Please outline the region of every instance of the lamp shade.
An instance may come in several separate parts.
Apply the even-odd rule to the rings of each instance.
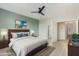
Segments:
[[[33,30],[31,30],[30,33],[32,35],[36,32]]]
[[[34,30],[31,30],[31,33],[35,33]]]
[[[7,30],[3,29],[1,31],[1,35],[3,36],[7,35]]]

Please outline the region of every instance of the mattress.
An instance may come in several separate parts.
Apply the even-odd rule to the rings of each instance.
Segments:
[[[24,56],[34,49],[46,43],[47,43],[47,39],[42,38],[38,37],[32,37],[28,36],[28,37],[14,38],[12,38],[10,43],[9,46],[9,47],[13,49],[17,56]]]

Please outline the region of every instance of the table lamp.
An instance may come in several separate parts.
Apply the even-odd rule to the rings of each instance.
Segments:
[[[31,35],[34,36],[35,31],[33,30],[31,30]]]
[[[5,30],[1,30],[1,35],[3,40],[5,40],[6,39],[7,31]]]

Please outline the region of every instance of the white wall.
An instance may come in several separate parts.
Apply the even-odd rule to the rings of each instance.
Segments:
[[[52,38],[52,42],[58,41],[57,40],[57,23],[52,17],[52,23],[51,27],[52,25],[52,30],[51,34]]]
[[[48,20],[40,20],[39,23],[39,36],[41,37],[48,38]]]
[[[39,23],[39,35],[40,37],[44,37],[44,38],[48,39],[49,46],[53,44],[51,43],[55,40],[51,38],[55,37],[51,34],[53,34],[53,31],[52,26],[53,28],[52,23],[52,19],[42,19],[44,20],[40,20]],[[49,26],[49,27],[48,28],[48,26]],[[49,35],[48,36],[48,34],[49,34]]]
[[[53,21],[53,19],[42,19],[44,20],[40,20],[39,23],[39,36],[42,37],[48,38],[48,24],[49,26],[49,34],[50,42],[55,42],[57,39],[56,35],[57,37],[56,29],[56,24],[57,26],[56,22]]]

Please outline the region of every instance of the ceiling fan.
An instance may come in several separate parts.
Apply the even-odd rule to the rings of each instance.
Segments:
[[[39,11],[34,11],[30,13],[38,13],[44,16],[45,14],[42,12],[45,7],[46,6],[42,6],[42,7],[37,10]]]

